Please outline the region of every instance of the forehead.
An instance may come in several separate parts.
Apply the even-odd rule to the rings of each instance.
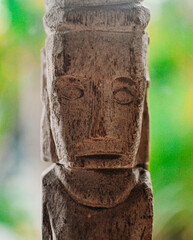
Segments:
[[[59,77],[56,81],[56,86],[58,86],[60,88],[62,86],[74,85],[75,86],[83,86],[90,85],[91,82],[93,82],[92,79],[84,78],[77,76],[66,75]],[[104,86],[104,82],[108,82],[105,85],[110,85],[115,87],[118,86],[136,86],[136,82],[131,79],[132,78],[123,77],[119,77],[111,80],[100,80],[95,82],[95,84],[97,84],[101,86],[103,85]]]
[[[52,68],[54,71],[53,73],[55,78],[66,75],[77,76],[84,78],[98,80],[112,80],[122,76],[127,77],[137,82],[138,80],[144,79],[145,73],[144,58],[146,53],[145,50],[142,37],[137,37],[132,33],[116,33],[102,32],[98,31],[94,32],[84,31],[86,32],[74,32],[62,34],[57,34],[48,38],[47,47],[48,59],[51,59]]]
[[[118,3],[133,2],[135,2],[135,0],[126,0],[128,1],[122,0],[83,0],[79,1],[75,0],[45,0],[46,10],[48,10],[52,8],[54,6],[59,6],[65,8],[63,7],[69,8],[74,7],[87,6],[91,6],[106,5]]]

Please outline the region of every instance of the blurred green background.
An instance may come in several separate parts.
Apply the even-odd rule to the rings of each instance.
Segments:
[[[192,49],[193,43],[193,0],[146,0],[146,5],[152,10],[152,19],[148,31],[151,41],[149,52],[149,69],[152,82],[149,97],[151,116],[151,162],[150,167],[154,191],[155,216],[154,221],[154,240],[193,240],[193,76],[193,53]],[[39,99],[40,85],[40,50],[44,45],[45,35],[42,24],[42,17],[44,13],[44,7],[43,0],[0,0],[0,240],[31,240],[40,239],[41,203],[40,176],[42,170],[47,166],[40,162],[39,149],[39,122],[41,110],[41,104]]]

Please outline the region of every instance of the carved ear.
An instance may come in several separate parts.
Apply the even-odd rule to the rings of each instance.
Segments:
[[[40,139],[41,145],[41,156],[42,160],[47,161],[55,162],[57,163],[58,162],[58,158],[56,154],[56,150],[55,145],[53,138],[51,129],[50,124],[50,114],[49,101],[47,89],[47,74],[46,57],[46,53],[45,49],[42,49],[41,53],[42,65],[42,75],[41,79],[42,83],[41,98],[43,106],[43,112],[41,122],[41,137],[40,135],[41,141]]]
[[[150,120],[149,115],[149,109],[148,107],[147,92],[146,95],[144,103],[143,121],[142,124],[141,138],[139,147],[136,159],[137,163],[136,165],[140,165],[146,169],[148,169],[149,163],[150,145],[150,128],[149,124]]]

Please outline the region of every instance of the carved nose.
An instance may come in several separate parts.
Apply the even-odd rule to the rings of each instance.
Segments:
[[[96,116],[96,120],[94,125],[93,123],[92,134],[91,133],[92,137],[97,137],[95,138],[100,137],[105,137],[106,135],[106,133],[104,125],[103,117],[99,114],[97,118]]]
[[[104,106],[104,93],[103,95],[104,89],[104,84],[100,81],[96,82],[93,82],[91,86],[92,95],[91,93],[92,100],[91,98],[92,104],[92,109],[91,122],[90,133],[90,137],[95,138],[105,137],[106,135],[106,133],[104,121],[104,113],[105,115]]]

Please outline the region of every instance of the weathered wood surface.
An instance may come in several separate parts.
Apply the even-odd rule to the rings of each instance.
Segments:
[[[145,30],[150,18],[149,10],[142,5],[140,1],[121,1],[111,0],[91,1],[45,0],[47,13],[44,18],[45,29],[48,35],[45,48],[42,52],[43,72],[42,97],[44,108],[42,120],[42,156],[44,160],[54,162],[53,167],[44,174],[43,181],[43,239],[72,240],[103,240],[119,240],[123,239],[140,240],[152,240],[153,202],[151,182],[148,171],[149,153],[149,115],[147,99],[147,92],[149,85],[147,62],[148,36]]]
[[[129,240],[139,240],[143,239],[147,240],[152,239],[152,219],[153,215],[152,202],[152,194],[150,180],[148,171],[138,167],[135,171],[138,179],[136,183],[134,184],[131,174],[129,170],[117,170],[106,172],[106,170],[101,170],[96,172],[84,170],[80,173],[66,173],[62,166],[56,166],[45,175],[43,181],[44,196],[43,201],[43,210],[44,214],[43,219],[43,239],[57,239],[66,240],[70,239],[77,240]],[[72,185],[74,189],[69,189],[66,184]],[[91,207],[96,201],[98,207]],[[119,188],[126,187],[123,191]],[[66,175],[64,179],[61,174]],[[80,179],[80,184],[76,181]],[[112,205],[116,205],[113,207],[108,207]],[[112,184],[109,183],[111,178]],[[132,183],[129,184],[129,179]],[[121,195],[126,193],[126,196]],[[119,204],[116,203],[118,199]],[[72,174],[72,176],[67,175]]]

